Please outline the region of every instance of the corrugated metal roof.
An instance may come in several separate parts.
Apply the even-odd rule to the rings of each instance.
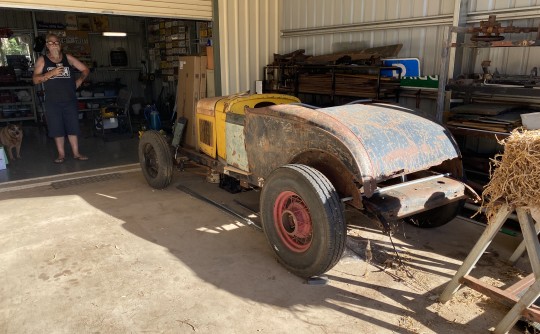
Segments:
[[[59,0],[52,2],[45,2],[37,0],[9,0],[5,1],[0,1],[0,7],[31,9],[52,10],[64,12],[78,12],[117,15],[124,15],[148,17],[173,18],[208,20],[212,20],[212,0],[160,0],[156,1],[134,0],[118,0],[113,2],[102,0],[85,1],[83,0]]]

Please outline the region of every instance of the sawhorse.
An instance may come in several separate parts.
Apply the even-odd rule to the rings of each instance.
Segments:
[[[532,304],[540,295],[540,245],[535,227],[534,221],[531,216],[530,208],[524,207],[515,208],[524,240],[511,257],[515,262],[525,249],[527,250],[533,273],[505,290],[500,289],[484,283],[473,277],[469,276],[469,274],[507,219],[513,211],[508,204],[502,204],[495,215],[492,223],[488,224],[480,238],[462,264],[439,298],[440,303],[445,303],[450,300],[455,292],[464,284],[473,289],[491,297],[496,298],[504,303],[513,305],[510,310],[494,329],[495,334],[507,333],[521,317],[534,322],[540,322],[540,308]]]

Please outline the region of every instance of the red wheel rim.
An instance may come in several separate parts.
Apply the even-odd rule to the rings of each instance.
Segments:
[[[312,242],[313,234],[313,227],[309,210],[307,206],[299,195],[290,191],[286,191],[279,194],[275,202],[273,213],[275,228],[281,240],[288,249],[294,252],[303,252],[309,249]]]

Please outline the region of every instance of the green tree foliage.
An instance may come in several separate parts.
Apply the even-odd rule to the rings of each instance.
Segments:
[[[0,48],[0,66],[6,66],[7,64],[6,55],[21,55],[30,56],[30,49],[28,43],[23,42],[20,37],[15,36],[10,38],[0,38],[1,45]]]

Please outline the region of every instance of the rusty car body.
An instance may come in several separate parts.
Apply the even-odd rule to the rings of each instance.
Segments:
[[[244,184],[261,188],[260,215],[264,232],[279,261],[289,270],[299,276],[308,277],[322,274],[334,266],[341,256],[345,246],[346,228],[343,205],[348,205],[363,211],[380,222],[385,230],[393,221],[406,220],[422,227],[437,227],[455,218],[469,190],[461,180],[463,173],[460,154],[456,143],[447,129],[402,107],[379,103],[358,103],[326,108],[308,106],[276,93],[216,98],[198,102],[201,111],[197,118],[199,149],[181,146],[175,147],[182,155]],[[140,164],[148,183],[155,188],[166,187],[171,181],[174,149],[158,134],[150,131],[144,133],[139,146]],[[208,112],[213,108],[221,112]]]

